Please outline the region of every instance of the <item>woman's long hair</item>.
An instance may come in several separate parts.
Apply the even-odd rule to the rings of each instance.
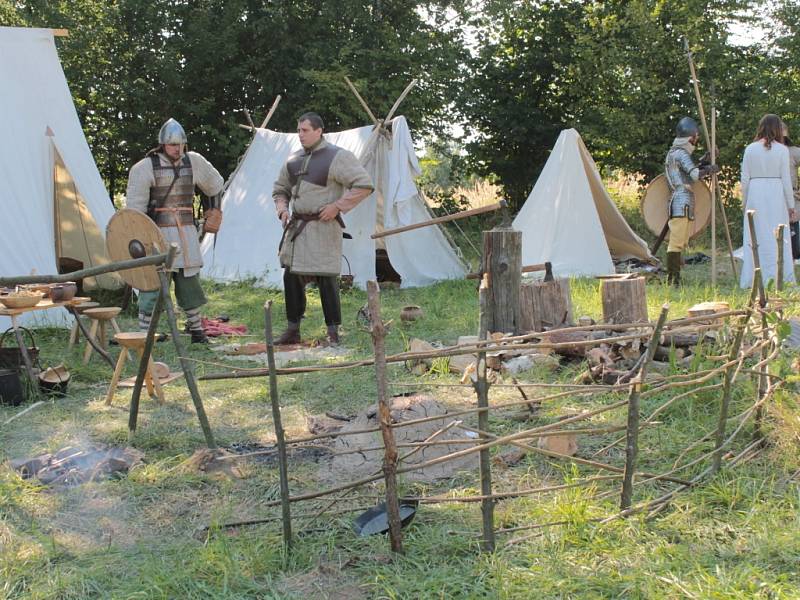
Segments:
[[[796,145],[794,143],[789,136],[789,131],[788,126],[784,120],[782,123],[782,137],[783,135],[782,143],[788,147]]]
[[[783,140],[783,122],[776,114],[765,114],[759,122],[755,139],[754,141],[763,140],[764,144],[767,149],[771,148],[772,142],[777,141],[779,142]]]

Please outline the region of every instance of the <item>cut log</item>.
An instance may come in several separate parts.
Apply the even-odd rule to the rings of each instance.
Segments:
[[[601,293],[603,308],[603,316],[606,323],[635,323],[648,321],[645,282],[645,277],[637,277],[622,279],[602,279],[601,284]]]
[[[486,306],[487,317],[486,324],[488,331],[520,334],[522,330],[520,323],[521,244],[523,233],[512,229],[500,228],[483,232],[483,256],[481,269],[488,277],[488,290]]]
[[[667,347],[672,346],[684,348],[695,346],[700,339],[700,333],[675,333],[667,332],[662,335],[662,344]]]
[[[523,331],[542,331],[571,325],[573,321],[573,313],[569,283],[569,279],[559,279],[551,281],[525,281],[520,288],[520,311],[521,327]]]

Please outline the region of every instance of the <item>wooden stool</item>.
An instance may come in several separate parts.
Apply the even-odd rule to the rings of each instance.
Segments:
[[[76,321],[73,325],[72,329],[70,333],[68,348],[72,348],[79,340],[80,336],[80,328],[77,321],[80,317],[76,316]],[[101,307],[98,302],[84,302],[73,307],[78,316],[79,315],[83,314],[83,311],[88,309]]]
[[[106,323],[110,322],[113,328],[116,333],[122,333],[114,318],[120,313],[121,308],[117,307],[86,308],[82,313],[92,320],[90,335],[102,348],[106,349]],[[93,349],[92,345],[87,341],[83,361],[85,365],[89,363]],[[99,328],[99,338],[96,336]]]
[[[114,339],[119,343],[121,350],[110,384],[105,401],[106,405],[110,405],[119,382],[129,351],[134,350],[141,360],[147,336],[147,332],[119,332],[115,334]],[[144,380],[147,387],[148,394],[152,397],[156,398],[159,404],[164,404],[164,396],[162,387],[159,378],[153,375],[153,361],[151,356],[148,360],[148,365]]]

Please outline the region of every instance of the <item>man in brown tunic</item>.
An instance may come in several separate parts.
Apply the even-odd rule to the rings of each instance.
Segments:
[[[303,148],[289,157],[274,185],[273,194],[277,215],[284,225],[284,233],[279,250],[281,264],[284,268],[284,293],[288,328],[275,342],[279,344],[300,343],[300,322],[306,310],[305,285],[314,280],[319,288],[329,341],[333,344],[339,343],[338,327],[341,323],[338,277],[341,269],[343,219],[340,215],[350,210],[371,194],[374,188],[369,175],[353,153],[327,142],[323,136],[323,121],[317,113],[302,114],[298,121],[298,135]]]

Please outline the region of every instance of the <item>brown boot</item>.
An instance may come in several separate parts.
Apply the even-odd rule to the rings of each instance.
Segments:
[[[668,275],[667,282],[675,287],[680,286],[681,282],[682,252],[666,252],[667,274]]]
[[[339,345],[340,339],[338,330],[338,326],[335,325],[327,327],[327,332],[328,338],[330,345]]]
[[[275,345],[284,345],[297,344],[301,343],[300,328],[300,324],[289,321],[287,325],[287,329],[275,340]]]

